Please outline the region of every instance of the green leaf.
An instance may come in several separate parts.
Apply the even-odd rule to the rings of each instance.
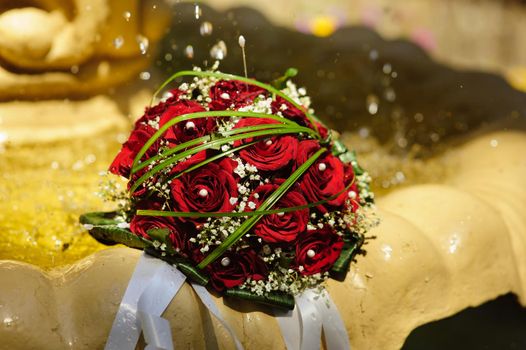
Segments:
[[[150,237],[152,241],[158,241],[162,243],[169,241],[168,237],[170,232],[170,230],[166,228],[154,228],[152,229],[147,230],[148,237]]]
[[[115,220],[118,216],[117,212],[94,212],[81,215],[79,220],[81,224],[93,226],[88,230],[90,235],[100,242],[107,245],[122,244],[132,248],[143,249],[151,244],[150,242],[134,234],[127,229],[118,227],[118,224],[122,222]]]
[[[329,271],[332,278],[341,281],[345,280],[346,275],[349,270],[350,265],[355,256],[360,249],[364,241],[364,236],[355,233],[349,238],[345,239],[344,247],[343,248],[338,259]]]
[[[166,254],[163,255],[160,251],[157,250],[152,247],[147,247],[144,251],[148,254],[158,258],[170,264],[175,266],[186,276],[194,282],[201,285],[205,286],[208,282],[209,278],[201,272],[187,260],[179,256],[177,256]]]
[[[309,168],[327,149],[321,148],[304,163],[300,166],[264,201],[256,211],[257,212],[267,210],[277,203],[279,200],[288,190]],[[261,219],[263,215],[253,216],[243,222],[234,233],[229,236],[202,261],[199,263],[198,268],[202,269],[217,259],[228,249],[240,239]]]
[[[294,296],[284,293],[274,292],[270,292],[263,295],[258,295],[250,291],[242,289],[237,288],[233,289],[227,289],[224,294],[227,296],[239,298],[250,301],[255,302],[273,307],[276,307],[287,310],[293,310],[295,305]]]
[[[295,68],[288,68],[283,76],[280,77],[276,79],[271,82],[271,85],[277,89],[281,89],[285,88],[286,85],[286,81],[295,76],[298,74],[298,70]]]

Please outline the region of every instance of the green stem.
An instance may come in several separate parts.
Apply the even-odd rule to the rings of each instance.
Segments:
[[[285,134],[302,133],[312,129],[304,127],[291,127],[289,128],[270,129],[246,133],[240,135],[236,135],[214,140],[187,150],[172,157],[168,158],[141,176],[130,188],[130,193],[132,193],[150,177],[167,167],[186,157],[197,153],[203,150],[220,146],[234,141],[261,136],[272,136],[280,134]]]
[[[288,124],[292,126],[299,126],[298,124],[285,118],[270,114],[252,112],[230,111],[205,111],[201,112],[198,112],[180,115],[170,120],[159,129],[143,146],[136,156],[131,168],[135,168],[139,163],[141,158],[147,151],[169,128],[178,123],[186,120],[203,118],[214,117],[231,117],[272,119],[281,123]],[[307,128],[311,134],[312,134],[312,130]]]
[[[216,72],[190,71],[181,71],[176,73],[166,80],[156,91],[152,97],[150,104],[152,104],[155,97],[170,83],[176,79],[183,76],[213,77],[223,79],[232,80],[236,80],[260,87],[270,92],[283,98],[297,108],[303,110],[304,108],[284,93],[268,84],[262,83],[256,80],[235,75]],[[317,118],[306,110],[305,111],[305,115],[314,128],[318,139],[322,139],[316,122]]]
[[[289,189],[309,168],[327,149],[325,148],[321,148],[304,163],[299,167],[264,201],[256,211],[257,213],[268,209],[275,205],[279,200]],[[264,216],[260,213],[259,215],[253,216],[243,222],[234,233],[228,237],[202,261],[198,264],[197,268],[202,269],[220,257],[227,250],[240,239]]]
[[[354,184],[355,178],[353,176],[353,180],[344,188],[335,194],[323,200],[299,206],[279,208],[279,209],[255,211],[233,212],[180,212],[156,210],[137,210],[136,215],[145,216],[176,217],[195,217],[199,218],[214,217],[247,217],[259,215],[267,215],[297,211],[314,207],[325,204],[339,196],[350,188]]]
[[[204,142],[209,141],[215,138],[214,134],[200,137],[186,142],[169,149],[162,153],[152,157],[138,164],[136,167],[132,168],[132,174],[142,169],[152,163],[160,159],[164,158],[173,154],[179,151],[187,148]],[[239,134],[250,131],[253,131],[269,129],[278,129],[290,126],[287,124],[261,124],[234,129],[220,133],[224,136]]]

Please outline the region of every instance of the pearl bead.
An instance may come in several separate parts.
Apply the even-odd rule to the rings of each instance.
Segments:
[[[223,93],[219,96],[223,99],[230,99],[230,97],[228,93]]]
[[[264,143],[268,146],[272,145],[273,141],[272,143],[272,140],[268,140]]]
[[[326,165],[325,163],[321,163],[318,165],[318,169],[321,171],[325,171],[326,169]]]
[[[230,259],[228,257],[224,257],[223,259],[222,257],[221,264],[222,266],[226,267],[230,265]]]
[[[205,189],[201,189],[198,194],[200,195],[198,196],[205,197],[208,195],[208,191]]]
[[[307,255],[309,258],[313,258],[316,254],[314,250],[310,249],[307,251]]]
[[[286,213],[282,212],[277,213],[278,216],[282,216]]]
[[[195,123],[191,121],[188,121],[185,126],[186,129],[194,129],[195,127]]]
[[[355,191],[352,191],[348,192],[348,197],[352,199],[354,199],[358,196],[357,195]]]

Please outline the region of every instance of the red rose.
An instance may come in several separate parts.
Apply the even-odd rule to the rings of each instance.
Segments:
[[[280,111],[282,116],[299,124],[299,125],[307,127],[314,130],[314,127],[305,114],[307,108],[300,109],[296,107],[292,104],[279,96],[271,103],[272,113],[276,114]],[[323,139],[327,138],[328,134],[328,130],[323,124],[319,122],[315,122],[321,137]]]
[[[310,125],[307,118],[305,114],[305,107],[303,110],[296,107],[288,101],[278,95],[275,100],[271,103],[272,113],[276,114],[280,111],[282,116],[295,122],[303,126],[307,126]]]
[[[236,109],[249,104],[253,102],[256,97],[260,95],[266,95],[266,90],[257,86],[234,80],[220,80],[215,85],[210,88],[209,96],[212,100],[209,104],[210,110],[226,110],[232,106]]]
[[[170,173],[173,175],[176,175],[181,172],[193,166],[206,160],[209,156],[207,150],[203,150],[191,156],[190,158],[181,160],[174,166]]]
[[[180,96],[185,92],[178,89],[174,89],[170,91],[170,97],[163,102],[162,101],[156,105],[151,107],[146,107],[144,115],[136,121],[135,125],[136,127],[141,124],[146,123],[151,120],[152,120],[158,116],[163,112],[171,105],[179,101]]]
[[[341,237],[337,234],[326,224],[322,229],[308,230],[298,237],[296,248],[295,265],[302,275],[311,275],[317,273],[322,273],[327,271],[332,267],[339,257],[343,247],[344,243]]]
[[[276,214],[265,215],[256,225],[254,229],[255,234],[260,237],[265,241],[271,243],[293,242],[299,234],[305,231],[309,216],[309,209],[303,209],[295,211]],[[292,207],[306,205],[307,202],[301,193],[290,189],[272,208],[273,209]],[[257,207],[271,194],[280,186],[276,183],[274,184],[267,184],[261,185],[255,189],[249,198],[249,202],[255,203]]]
[[[213,288],[220,292],[226,289],[233,288],[242,284],[249,278],[257,281],[265,278],[268,274],[268,270],[265,264],[255,251],[249,248],[246,248],[234,253],[228,252],[207,267],[210,278],[210,282]]]
[[[230,203],[230,197],[237,197],[237,182],[233,175],[234,169],[238,164],[229,158],[225,158],[218,163],[210,163],[192,172],[186,173],[171,182],[171,193],[174,199],[173,204],[174,211],[189,212],[230,212],[234,209],[234,205]],[[189,221],[200,222],[204,219],[198,219],[188,218]]]
[[[153,229],[168,229],[170,238],[172,245],[176,251],[180,251],[182,255],[186,255],[187,245],[189,234],[192,230],[188,227],[184,227],[181,223],[178,223],[173,217],[159,217],[135,215],[130,222],[130,230],[136,235],[147,239],[151,239],[147,231]]]
[[[327,152],[319,158],[317,160],[302,177],[299,185],[305,198],[311,203],[325,200],[341,192],[339,196],[330,200],[325,204],[315,207],[322,212],[325,213],[332,209],[338,210],[342,208],[348,195],[346,192],[342,192],[345,188],[345,181],[344,166],[340,159]],[[299,143],[297,162],[296,166],[300,166],[314,153],[318,150],[320,146],[316,141],[310,140],[306,140]]]
[[[120,151],[115,158],[109,168],[109,171],[114,174],[129,178],[130,177],[131,167],[136,156],[141,149],[151,136],[155,133],[155,129],[147,125],[138,125],[132,132],[128,140],[123,145]],[[158,147],[157,148],[158,143],[151,146],[142,159],[148,158],[157,153]]]
[[[284,135],[286,136],[274,136],[264,139],[249,147],[239,151],[240,158],[252,165],[256,166],[257,169],[263,171],[277,171],[291,165],[296,157],[298,148],[298,141],[296,137]],[[247,118],[243,118],[236,124],[235,128],[240,128],[252,125],[269,124],[273,124],[278,123],[271,119]],[[242,144],[252,142],[253,138],[249,138],[233,143],[236,147]]]
[[[211,118],[198,118],[180,122],[170,127],[166,132],[164,138],[173,143],[183,143],[202,136],[207,135],[214,131],[217,127],[215,119],[210,117]],[[160,127],[164,126],[169,121],[181,115],[206,111],[199,103],[188,100],[182,100],[168,107],[162,114],[159,123]]]

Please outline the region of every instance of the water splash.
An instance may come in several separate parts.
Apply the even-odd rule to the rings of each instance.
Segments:
[[[190,59],[193,59],[194,55],[194,50],[192,45],[188,45],[187,47],[186,45],[184,52],[186,57]]]
[[[120,49],[123,46],[124,42],[124,38],[121,36],[117,36],[113,41],[113,45],[116,49]]]
[[[149,48],[149,39],[142,35],[137,35],[136,38],[137,43],[138,43],[141,54],[146,54]]]
[[[366,98],[366,107],[368,112],[372,115],[373,115],[377,114],[379,106],[379,100],[377,96],[373,94],[369,94]]]
[[[139,76],[141,80],[145,80],[145,81],[150,79],[151,75],[150,72],[146,71],[144,71],[140,73]]]
[[[221,40],[213,46],[210,51],[210,56],[214,59],[218,60],[222,60],[226,57],[227,53],[227,49],[226,45],[224,41]]]
[[[200,26],[200,32],[201,36],[209,36],[211,35],[213,31],[213,26],[211,22],[205,21]]]

